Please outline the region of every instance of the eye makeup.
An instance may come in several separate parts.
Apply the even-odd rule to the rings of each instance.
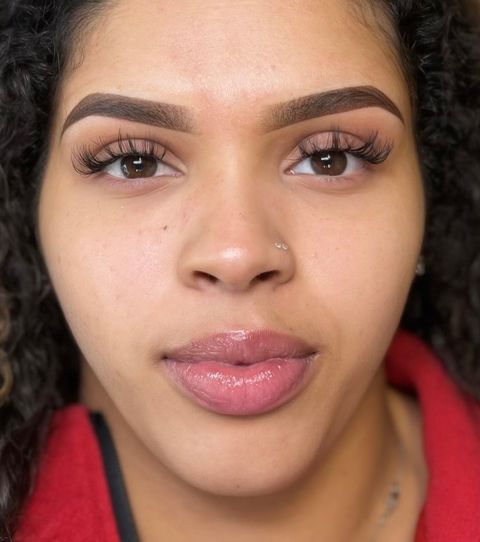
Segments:
[[[386,161],[393,148],[393,141],[381,136],[378,131],[372,130],[362,137],[344,131],[337,126],[333,126],[327,131],[321,131],[302,138],[297,144],[287,160],[291,164],[286,173],[293,175],[327,178],[338,181],[344,178],[354,176],[366,166],[376,166]],[[127,185],[143,184],[161,177],[179,177],[184,173],[164,159],[169,151],[167,146],[153,140],[152,136],[140,138],[125,134],[119,131],[115,140],[109,143],[100,138],[88,145],[77,145],[72,152],[72,165],[75,172],[83,177],[94,177],[100,174],[112,183]],[[314,173],[296,172],[294,168],[301,163],[309,160],[320,165]],[[345,167],[339,167],[343,163]]]
[[[81,146],[75,147],[72,156],[72,166],[76,173],[83,176],[89,176],[101,172],[108,166],[122,158],[129,157],[137,157],[154,159],[162,162],[169,149],[151,140],[134,138],[128,135],[123,136],[119,131],[116,141],[112,143],[106,143],[101,139],[97,140],[92,146]],[[93,149],[99,149],[97,152]]]
[[[378,131],[369,132],[366,139],[362,141],[357,137],[347,133],[342,132],[339,128],[334,128],[330,132],[322,134],[316,134],[301,141],[298,146],[299,159],[309,158],[318,153],[347,153],[373,165],[381,164],[387,159],[393,148],[393,142],[389,140],[385,141],[380,138]]]

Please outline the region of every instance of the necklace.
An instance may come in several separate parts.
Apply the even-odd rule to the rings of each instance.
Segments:
[[[400,458],[400,464],[397,476],[390,485],[386,501],[385,500],[384,510],[377,522],[375,529],[369,541],[370,542],[377,542],[378,539],[389,517],[390,517],[397,507],[400,499],[401,491],[401,486],[405,473],[406,453],[402,441],[400,440],[399,452]]]

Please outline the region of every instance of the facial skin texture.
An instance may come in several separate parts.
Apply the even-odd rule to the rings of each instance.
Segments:
[[[83,356],[84,376],[81,393],[85,403],[104,412],[114,436],[142,540],[210,540],[212,524],[220,540],[368,540],[383,509],[386,493],[398,466],[398,433],[413,456],[407,435],[415,417],[413,407],[389,390],[383,378],[382,359],[400,319],[422,244],[424,216],[423,192],[414,143],[408,90],[382,33],[358,21],[348,1],[185,0],[124,0],[107,10],[83,44],[83,61],[63,79],[39,203],[39,231],[42,249],[55,290]],[[172,388],[157,360],[165,351],[214,332],[266,328],[300,337],[319,350],[313,381],[292,402],[264,415],[245,417],[224,416],[203,409]],[[387,160],[336,180],[287,172],[300,157],[297,145],[310,136],[323,139],[334,128],[353,135],[361,144],[374,132],[394,146]],[[135,140],[150,140],[169,149],[164,159],[179,176],[155,177],[137,185],[102,174],[80,176],[72,166],[72,154],[85,145],[101,154],[100,141],[114,144],[119,131]],[[266,134],[260,123],[269,105],[341,87],[372,85],[384,92],[401,110],[405,124],[385,109],[373,107],[307,120]],[[92,115],[71,125],[61,137],[62,126],[70,111],[88,94],[100,92],[171,103],[191,108],[196,130],[190,134]],[[419,490],[410,474],[403,488],[412,498],[393,518],[384,540],[407,540],[415,523]],[[289,244],[289,252],[273,247],[277,239]],[[255,277],[274,270],[263,282]]]

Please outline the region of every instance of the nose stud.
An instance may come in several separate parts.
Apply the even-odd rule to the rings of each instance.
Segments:
[[[280,241],[278,241],[274,243],[275,247],[281,250],[285,250],[285,251],[289,249],[288,245]]]

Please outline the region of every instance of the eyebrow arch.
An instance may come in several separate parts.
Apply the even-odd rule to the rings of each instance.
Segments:
[[[404,119],[399,109],[389,97],[374,86],[357,86],[343,88],[309,95],[286,102],[270,106],[262,120],[262,125],[266,132],[275,130],[303,121],[318,117],[370,107],[381,107],[399,118],[404,123]]]
[[[96,115],[106,117],[117,118],[178,131],[188,133],[192,133],[194,129],[194,124],[189,111],[186,107],[113,94],[103,93],[93,93],[82,99],[71,111],[67,117],[62,129],[61,136],[72,125],[86,117]]]

